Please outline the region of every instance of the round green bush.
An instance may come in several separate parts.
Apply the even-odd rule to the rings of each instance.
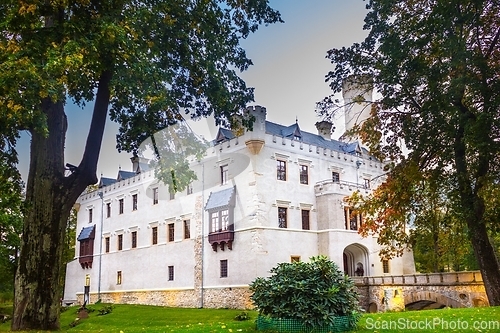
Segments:
[[[270,271],[272,275],[267,278],[258,277],[250,285],[250,289],[253,293],[251,297],[260,314],[273,318],[296,319],[308,326],[321,326],[334,324],[336,317],[348,316],[356,322],[359,318],[360,311],[358,296],[353,281],[339,269],[337,265],[325,256],[311,257],[309,262],[280,263]]]

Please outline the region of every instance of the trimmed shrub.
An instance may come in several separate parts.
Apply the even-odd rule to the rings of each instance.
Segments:
[[[250,289],[253,293],[251,297],[261,315],[273,318],[292,319],[298,320],[308,327],[318,327],[328,325],[335,325],[335,317],[349,317],[354,327],[359,317],[360,311],[358,296],[353,281],[340,270],[337,265],[325,256],[311,257],[309,262],[280,263],[270,271],[272,275],[267,278],[258,277],[250,285]]]

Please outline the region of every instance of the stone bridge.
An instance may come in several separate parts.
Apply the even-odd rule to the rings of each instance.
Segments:
[[[359,293],[362,307],[369,312],[397,311],[406,309],[413,310],[449,307],[453,308],[487,306],[488,302],[481,274],[479,271],[469,271],[465,272],[435,273],[391,276],[353,277]]]

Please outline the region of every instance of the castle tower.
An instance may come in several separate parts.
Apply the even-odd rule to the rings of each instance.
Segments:
[[[263,107],[256,105],[258,106],[250,106],[246,108],[247,112],[255,117],[255,120],[253,124],[253,129],[250,135],[250,139],[245,142],[245,143],[248,148],[254,155],[258,154],[264,145],[265,141],[264,142],[265,132],[265,124],[267,112],[265,107]]]
[[[363,122],[367,120],[370,116],[372,96],[373,92],[373,83],[371,78],[367,75],[362,75],[360,76],[349,76],[343,83],[342,92],[344,101],[345,115],[345,130],[346,132],[353,129],[356,125],[361,126]],[[348,142],[354,142],[360,140],[356,137],[346,137],[345,132],[342,136],[342,140]]]

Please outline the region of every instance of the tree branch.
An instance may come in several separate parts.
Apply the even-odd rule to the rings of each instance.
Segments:
[[[111,80],[112,74],[111,70],[105,70],[100,76],[92,118],[83,156],[77,171],[76,176],[81,181],[86,183],[85,186],[96,183],[97,179],[96,173],[97,169],[97,164],[100,152],[105,125],[107,118],[107,114],[110,98],[110,90],[109,85]]]
[[[495,36],[490,46],[486,55],[485,56],[486,59],[489,58],[489,57],[495,48],[495,47],[498,42],[500,38],[500,27],[499,27]]]

